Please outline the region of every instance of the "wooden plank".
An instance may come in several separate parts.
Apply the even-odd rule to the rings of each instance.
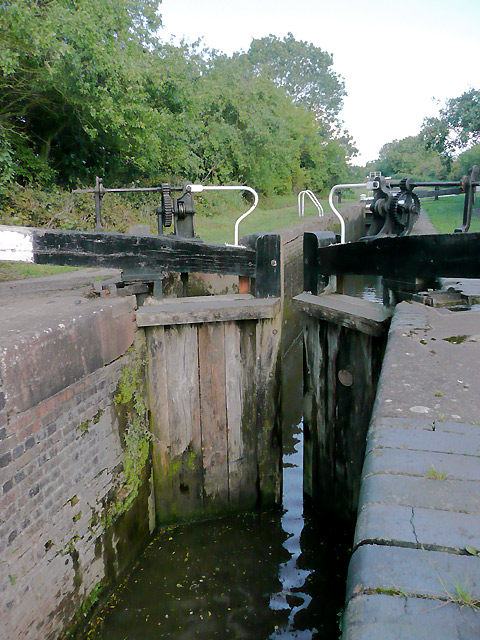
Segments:
[[[321,347],[319,333],[319,324],[317,319],[307,315],[305,324],[304,337],[304,440],[304,455],[303,484],[304,492],[313,499],[316,486],[316,475],[319,459],[319,438],[318,431],[322,429],[324,412],[318,411],[321,404],[322,390],[325,380],[323,373],[323,353]]]
[[[226,387],[228,433],[228,465],[230,510],[251,510],[257,505],[257,463],[256,440],[256,405],[254,401],[256,358],[255,348],[256,342],[256,324],[253,320],[248,322],[229,323],[225,325]]]
[[[228,493],[227,428],[226,389],[225,360],[225,332],[223,324],[207,324],[198,326],[199,373],[200,379],[200,407],[202,439],[204,488],[204,515],[221,514],[228,510]]]
[[[381,335],[385,330],[393,311],[381,304],[341,294],[331,294],[319,296],[304,293],[294,298],[295,304],[309,315],[349,328],[371,335]]]
[[[201,323],[213,323],[274,317],[281,307],[279,298],[257,299],[249,295],[242,294],[237,296],[208,296],[200,298],[166,299],[153,305],[146,305],[137,310],[136,316],[138,327],[152,326]]]
[[[142,236],[126,234],[76,231],[67,231],[19,227],[11,227],[0,225],[0,260],[85,267],[90,266],[98,266],[131,270],[148,270],[229,274],[253,277],[256,272],[256,251],[242,247],[236,247],[171,236]]]
[[[325,275],[345,275],[349,274],[366,275],[379,275],[396,279],[416,277],[458,277],[475,278],[480,276],[480,233],[455,233],[453,234],[439,234],[398,237],[385,237],[374,240],[329,246],[318,250],[318,273]]]
[[[203,491],[202,450],[200,414],[198,355],[198,345],[196,328],[191,326],[165,328],[164,335],[165,352],[164,350],[167,384],[167,396],[170,442],[169,472],[172,484],[172,504],[170,510],[163,519],[172,521],[203,516]],[[157,504],[161,506],[161,494],[157,498]]]
[[[269,507],[281,504],[282,481],[281,462],[282,453],[281,442],[281,422],[280,418],[281,402],[280,395],[281,391],[280,368],[281,364],[280,351],[280,345],[282,322],[282,317],[279,313],[274,319],[258,321],[256,336],[256,362],[255,399],[257,410],[257,446],[259,497],[259,502],[261,506]]]
[[[150,414],[150,428],[153,438],[153,475],[156,519],[157,525],[172,518],[172,513],[174,509],[173,478],[170,472],[171,456],[170,425],[168,406],[168,393],[165,346],[165,332],[163,327],[149,329],[146,334],[147,346],[147,375],[148,403]]]

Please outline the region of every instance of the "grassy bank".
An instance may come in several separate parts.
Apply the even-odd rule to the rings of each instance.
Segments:
[[[444,197],[435,202],[433,198],[422,199],[422,207],[428,215],[432,223],[440,233],[453,233],[455,229],[461,226],[463,218],[464,196],[459,194],[458,196]],[[472,222],[469,231],[480,232],[480,215],[472,214]]]

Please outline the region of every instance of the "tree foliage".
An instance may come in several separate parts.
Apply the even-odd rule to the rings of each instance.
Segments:
[[[451,160],[453,155],[460,150],[472,144],[480,142],[480,89],[470,89],[459,97],[447,100],[438,117],[428,118],[424,121],[423,130],[427,148],[434,149],[447,159]]]
[[[480,144],[476,144],[459,155],[455,161],[453,162],[450,174],[453,179],[460,179],[464,176],[467,175],[471,167],[475,165],[480,165]]]
[[[445,179],[447,170],[439,153],[432,149],[426,150],[424,144],[423,136],[419,134],[415,136],[410,136],[400,140],[395,140],[384,145],[380,150],[378,160],[369,164],[368,169],[380,170],[384,176],[390,176],[395,178],[410,177],[426,180]]]
[[[156,0],[3,0],[0,16],[0,186],[15,182],[25,185],[33,183],[62,185],[70,188],[79,182],[92,184],[96,175],[101,175],[109,186],[140,181],[151,183],[177,179],[247,183],[265,193],[283,193],[306,186],[320,190],[347,176],[347,158],[352,149],[348,136],[332,135],[344,93],[343,81],[331,71],[332,57],[311,44],[295,41],[291,34],[282,40],[272,36],[253,42],[249,54],[235,54],[230,57],[200,50],[198,46],[164,44],[154,35],[161,23]]]
[[[284,89],[288,95],[296,102],[304,105],[315,113],[319,119],[332,122],[338,115],[342,107],[345,88],[343,79],[331,69],[333,62],[332,55],[324,51],[319,47],[305,41],[298,41],[289,33],[282,39],[272,35],[259,39],[252,40],[247,56],[249,61],[253,64],[258,74],[271,79],[275,85]]]

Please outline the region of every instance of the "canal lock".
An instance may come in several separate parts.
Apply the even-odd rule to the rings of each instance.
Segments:
[[[311,491],[304,484],[304,458],[308,464],[312,454],[311,434],[307,434],[307,452],[304,451],[304,418],[305,398],[308,394],[308,378],[304,363],[304,333],[302,316],[287,297],[283,312],[283,339],[281,375],[281,406],[283,487],[281,509],[259,509],[240,514],[208,519],[178,526],[161,527],[134,568],[90,625],[84,637],[94,640],[130,640],[172,638],[179,640],[221,638],[225,640],[266,640],[271,638],[334,639],[341,637],[341,619],[345,595],[345,582],[355,523],[351,491],[347,500],[342,499],[341,492],[346,489],[339,482],[323,486],[321,491]],[[366,296],[372,295],[372,284],[360,282]]]

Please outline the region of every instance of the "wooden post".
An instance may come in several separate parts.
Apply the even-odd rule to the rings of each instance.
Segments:
[[[272,233],[266,233],[257,236],[256,243],[256,273],[255,296],[258,298],[277,297],[281,297],[282,293],[282,274],[281,251],[281,239],[280,235]]]
[[[304,233],[303,247],[304,261],[304,291],[312,293],[314,295],[318,295],[319,291],[319,277],[320,277],[318,266],[318,250],[319,248],[328,246],[337,242],[335,233],[330,231],[322,231],[320,232],[308,232]],[[321,281],[320,285],[322,291],[327,282]]]

